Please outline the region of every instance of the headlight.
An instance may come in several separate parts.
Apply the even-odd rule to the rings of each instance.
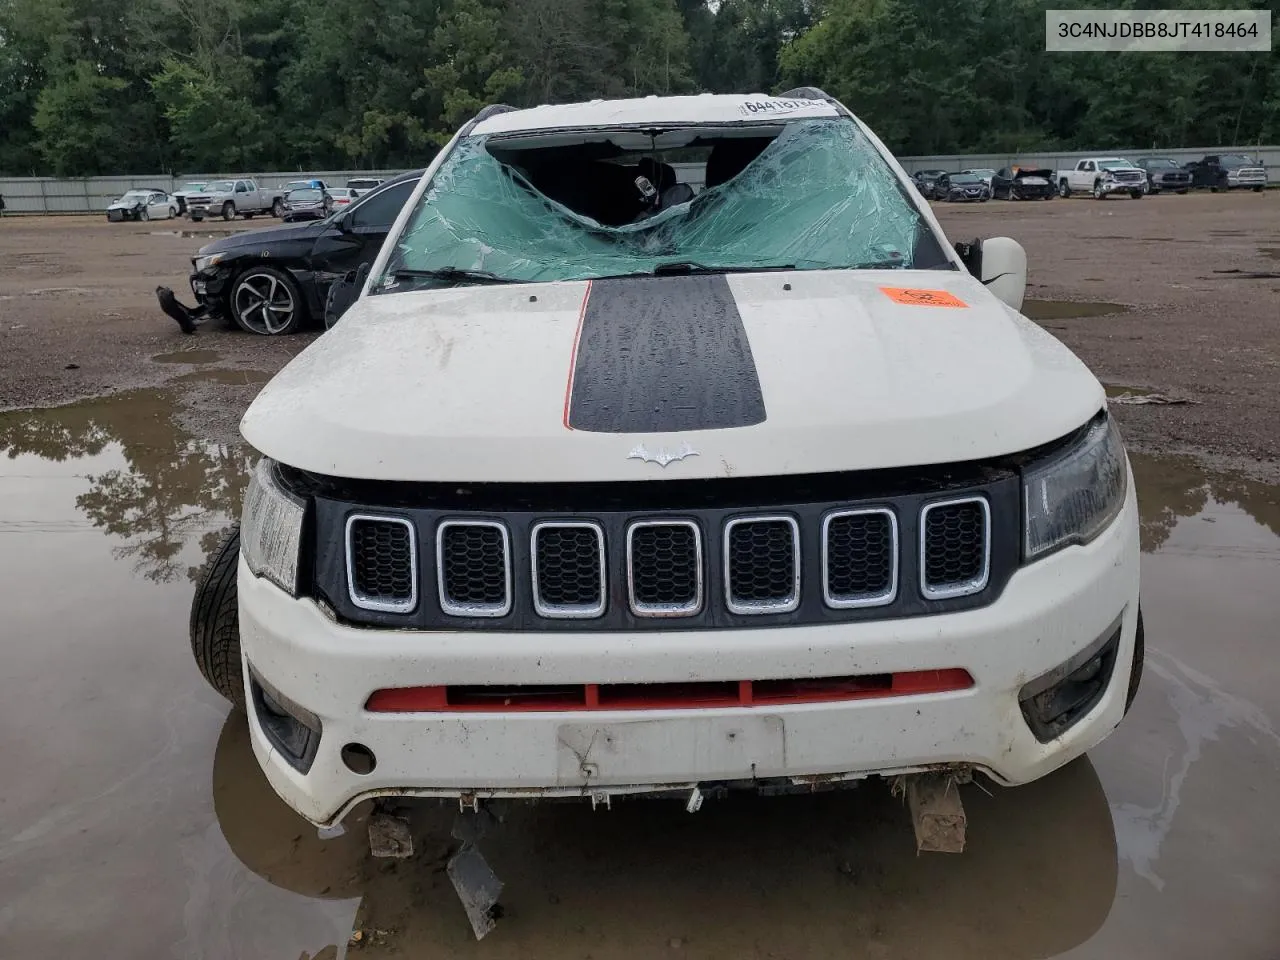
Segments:
[[[1031,561],[1068,544],[1088,542],[1100,533],[1120,511],[1126,495],[1128,474],[1125,452],[1118,430],[1109,416],[1091,425],[1083,439],[1064,453],[1043,464],[1038,464],[1024,473],[1025,523],[1025,557]]]
[[[273,462],[263,456],[256,466],[246,491],[240,532],[242,553],[249,568],[256,576],[264,576],[292,595],[297,594],[297,573],[305,506],[304,502],[282,488],[277,479]]]
[[[224,258],[225,254],[220,253],[201,257],[194,258],[194,264],[196,272],[201,272],[218,264]]]

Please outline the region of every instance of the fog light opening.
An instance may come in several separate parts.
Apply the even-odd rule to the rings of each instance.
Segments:
[[[365,745],[353,742],[343,746],[340,752],[343,762],[350,771],[358,775],[370,775],[376,767],[376,758],[372,751]]]
[[[290,765],[304,774],[308,772],[317,752],[322,730],[319,718],[305,708],[282,695],[267,684],[250,665],[250,678],[249,694],[257,724],[271,744]]]
[[[1101,699],[1112,679],[1122,633],[1122,625],[1119,621],[1093,643],[1070,660],[1025,685],[1019,695],[1021,709],[1026,723],[1039,742],[1047,742],[1061,735],[1086,716]]]

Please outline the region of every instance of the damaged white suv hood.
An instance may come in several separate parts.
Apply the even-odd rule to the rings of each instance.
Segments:
[[[966,273],[943,270],[844,270],[633,278],[471,287],[365,296],[327,333],[286,366],[257,397],[242,421],[243,436],[259,451],[290,466],[327,475],[380,480],[479,482],[613,481],[816,473],[966,461],[1014,453],[1054,440],[1082,425],[1104,405],[1104,390],[1083,364],[1053,337],[1003,304]]]

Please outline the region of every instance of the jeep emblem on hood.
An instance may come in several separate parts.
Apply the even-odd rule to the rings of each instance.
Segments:
[[[628,455],[627,459],[639,459],[645,462],[655,463],[664,468],[672,462],[679,461],[691,456],[696,456],[700,454],[686,442],[677,451],[669,451],[664,448],[660,448],[655,452],[648,451],[642,443],[634,447]]]

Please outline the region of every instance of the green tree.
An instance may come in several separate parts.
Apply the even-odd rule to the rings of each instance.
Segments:
[[[508,52],[507,33],[498,7],[479,0],[446,0],[428,48],[431,65],[424,69],[425,88],[419,98],[429,104],[429,115],[435,118],[428,138],[440,145],[447,143],[458,127],[488,104],[500,102],[522,84],[523,76],[512,64]]]

